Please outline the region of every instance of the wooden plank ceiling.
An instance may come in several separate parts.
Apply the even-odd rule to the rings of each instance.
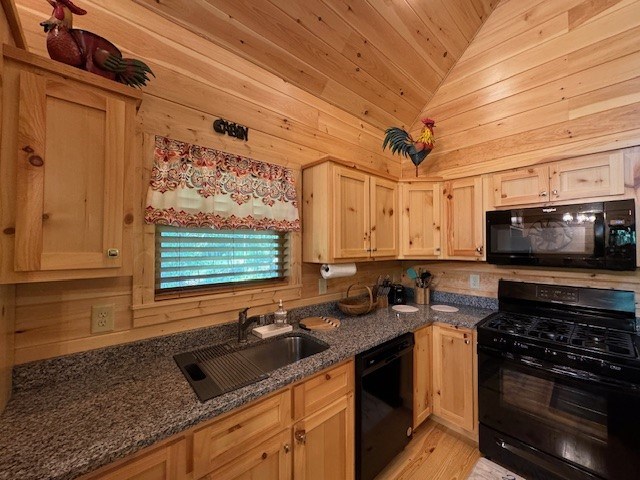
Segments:
[[[395,125],[411,126],[499,0],[171,0],[133,0],[149,9],[280,77],[284,80],[338,107],[379,128]]]

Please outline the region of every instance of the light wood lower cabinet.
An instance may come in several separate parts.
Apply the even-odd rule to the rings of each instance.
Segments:
[[[240,455],[231,462],[203,477],[208,480],[289,480],[291,476],[292,463],[291,440],[291,432],[289,428],[262,442],[256,447],[248,449],[240,447]]]
[[[414,392],[413,399],[413,428],[415,429],[430,416],[433,411],[432,391],[432,371],[433,367],[432,342],[432,334],[433,326],[429,325],[418,330],[414,334],[415,344],[413,358],[413,388]]]
[[[187,441],[184,437],[167,445],[137,455],[132,459],[111,468],[102,469],[98,472],[82,477],[85,480],[188,480],[187,455]]]
[[[257,402],[252,405],[194,432],[193,436],[194,478],[198,479],[212,472],[225,468],[230,471],[226,466],[237,461],[240,455],[245,454],[252,458],[256,455],[263,456],[262,445],[264,440],[290,426],[291,422],[291,391],[287,389],[278,394]]]
[[[353,393],[341,398],[319,411],[296,423],[293,428],[294,442],[294,473],[293,478],[297,480],[314,480],[337,479],[350,480],[354,478],[354,404]]]
[[[439,417],[469,432],[477,432],[477,427],[475,401],[475,359],[474,352],[475,336],[472,330],[436,325],[433,332],[433,413]]]

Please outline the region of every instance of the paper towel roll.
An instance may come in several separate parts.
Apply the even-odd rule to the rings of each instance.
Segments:
[[[321,274],[324,279],[338,278],[341,277],[351,276],[355,275],[357,271],[355,263],[350,263],[348,264],[323,264],[321,267]]]

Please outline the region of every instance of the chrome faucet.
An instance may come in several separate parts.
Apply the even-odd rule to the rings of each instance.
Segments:
[[[238,342],[243,343],[247,342],[247,332],[249,327],[254,323],[259,324],[257,325],[263,324],[266,320],[266,315],[255,315],[247,318],[247,314],[249,307],[239,311],[238,322]]]

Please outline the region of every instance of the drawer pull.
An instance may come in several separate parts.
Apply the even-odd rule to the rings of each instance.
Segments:
[[[266,452],[263,452],[262,457],[263,460],[267,458],[267,456],[268,456]]]
[[[328,380],[326,381],[331,380],[331,378],[332,378],[330,374],[327,373],[325,376],[325,379]]]
[[[290,452],[291,448],[289,444],[285,444],[283,448],[285,453],[289,454],[288,453]]]

